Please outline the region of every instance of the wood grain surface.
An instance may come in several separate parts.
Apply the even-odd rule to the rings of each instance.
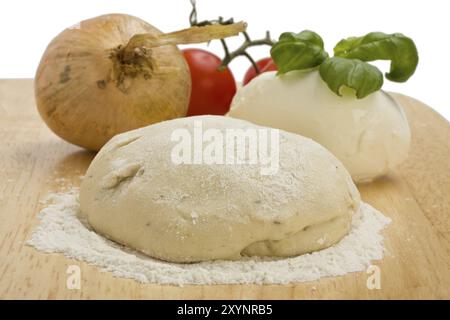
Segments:
[[[70,184],[78,185],[94,154],[62,141],[50,131],[39,117],[34,103],[32,79],[21,80],[0,80],[0,298],[75,299],[115,298],[134,299],[148,298],[161,299],[318,299],[329,298],[333,299],[450,298],[450,124],[433,110],[416,100],[397,94],[392,94],[404,107],[411,125],[413,137],[409,159],[396,172],[373,183],[359,186],[363,199],[392,218],[393,222],[385,231],[386,257],[381,261],[374,262],[381,269],[381,289],[368,290],[366,283],[369,275],[365,272],[353,273],[340,277],[322,279],[318,281],[288,285],[226,285],[177,287],[138,283],[132,280],[117,278],[83,262],[69,259],[60,254],[44,254],[24,244],[38,223],[36,216],[41,206],[39,202],[49,191],[59,190]],[[66,287],[67,269],[71,265],[78,265],[81,269],[81,289],[70,290]]]

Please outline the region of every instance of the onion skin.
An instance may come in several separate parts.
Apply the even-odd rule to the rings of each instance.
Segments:
[[[191,88],[191,81],[188,67],[181,53],[175,45],[158,46],[142,52],[138,50],[135,60],[124,63],[120,55],[120,49],[126,46],[132,36],[138,34],[149,34],[157,37],[163,33],[143,20],[132,16],[121,14],[109,14],[86,20],[75,26],[64,30],[49,44],[42,58],[35,77],[35,94],[37,106],[41,116],[52,131],[65,140],[90,150],[98,150],[111,138],[116,134],[162,121],[185,116],[188,108]]]

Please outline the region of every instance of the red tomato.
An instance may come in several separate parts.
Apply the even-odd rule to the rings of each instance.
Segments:
[[[267,57],[256,62],[257,65],[259,69],[260,73],[268,72],[269,71],[277,71],[277,68],[273,61],[270,57]],[[251,81],[251,80],[257,76],[256,69],[252,66],[250,66],[245,75],[243,81],[243,85],[245,85]]]
[[[227,68],[222,71],[217,70],[221,63],[221,59],[214,54],[205,50],[199,49],[184,49],[183,54],[189,66],[192,82],[192,88],[190,101],[187,116],[210,114],[213,115],[224,115],[229,111],[231,102],[236,92],[236,83],[232,72]]]

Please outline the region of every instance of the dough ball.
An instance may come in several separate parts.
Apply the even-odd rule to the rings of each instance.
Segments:
[[[278,146],[279,154],[278,171],[264,174],[262,169],[270,166],[266,163],[222,164],[175,164],[172,160],[172,150],[180,141],[172,141],[171,137],[175,129],[183,129],[193,137],[195,125],[201,123],[204,135],[210,129],[226,137],[228,129],[247,129],[267,132],[267,128],[258,126],[242,120],[217,116],[198,116],[167,121],[118,135],[109,141],[97,155],[91,164],[82,183],[80,193],[81,217],[95,230],[108,238],[159,259],[176,262],[193,262],[220,259],[238,259],[244,256],[273,256],[282,257],[298,255],[329,247],[337,242],[348,233],[352,216],[359,208],[360,196],[346,169],[333,155],[320,145],[307,138],[279,130],[279,143],[267,142],[269,153],[272,147]],[[221,145],[224,156],[229,156],[224,138]],[[206,153],[208,143],[204,142],[203,149]]]
[[[362,99],[357,99],[351,90],[344,90],[342,97],[337,96],[327,86],[317,71],[309,72],[294,71],[278,77],[275,72],[264,73],[254,79],[247,85],[239,89],[233,100],[229,116],[246,120],[261,125],[278,128],[311,138],[331,151],[345,166],[350,173],[355,182],[367,182],[387,173],[407,158],[411,135],[407,120],[401,107],[386,93],[382,91],[378,91]]]

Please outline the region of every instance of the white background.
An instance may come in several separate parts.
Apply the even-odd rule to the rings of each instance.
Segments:
[[[448,96],[450,89],[450,0],[377,0],[373,1],[353,0],[322,0],[318,1],[306,0],[247,1],[243,0],[197,0],[199,20],[215,18],[219,15],[247,21],[249,34],[255,38],[262,37],[266,30],[270,30],[275,39],[283,31],[299,31],[309,29],[317,31],[324,39],[330,53],[335,43],[345,37],[362,35],[370,31],[401,32],[414,39],[419,50],[420,60],[416,73],[406,84],[397,84],[386,81],[383,88],[408,94],[428,104],[450,120],[450,108]],[[0,2],[0,78],[29,78],[33,77],[40,58],[50,40],[61,31],[81,20],[105,13],[128,13],[139,17],[166,32],[188,27],[188,18],[191,7],[188,0],[80,0],[73,1],[60,0],[11,0]],[[240,81],[249,63],[244,57],[231,64],[236,80]],[[259,47],[251,51],[256,58],[266,56],[270,53],[267,47]],[[221,45],[217,41],[210,44],[210,50],[222,56]],[[240,39],[233,39],[229,44],[238,46]],[[387,63],[377,64],[387,71]]]

